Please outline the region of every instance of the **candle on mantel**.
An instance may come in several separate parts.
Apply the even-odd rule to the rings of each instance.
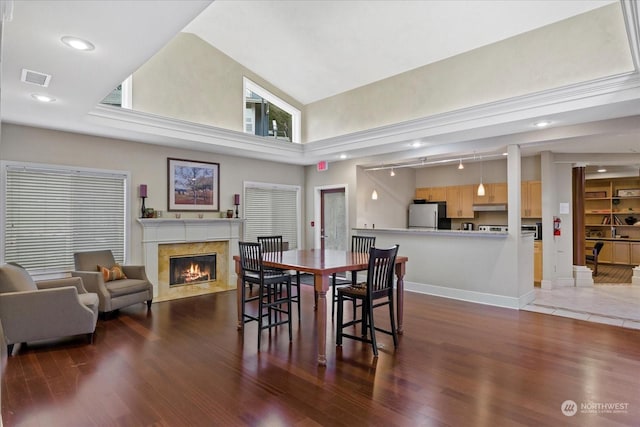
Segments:
[[[145,184],[141,184],[139,187],[139,196],[142,198],[146,198],[147,196],[147,185]]]
[[[235,194],[234,197],[234,205],[239,205],[240,203],[240,196],[239,194]]]

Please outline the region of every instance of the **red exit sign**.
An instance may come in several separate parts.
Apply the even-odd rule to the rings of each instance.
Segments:
[[[317,163],[317,171],[326,171],[328,168],[328,162],[326,161],[321,161]]]

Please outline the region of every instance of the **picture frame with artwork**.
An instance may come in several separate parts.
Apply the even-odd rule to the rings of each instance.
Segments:
[[[220,172],[220,167],[219,163],[196,161],[173,158],[168,158],[168,211],[204,211],[219,212],[220,208],[219,200]]]

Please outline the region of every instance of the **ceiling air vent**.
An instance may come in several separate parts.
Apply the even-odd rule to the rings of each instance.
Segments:
[[[22,69],[21,81],[27,83],[34,84],[43,87],[48,87],[51,79],[51,75],[46,74],[26,69]]]

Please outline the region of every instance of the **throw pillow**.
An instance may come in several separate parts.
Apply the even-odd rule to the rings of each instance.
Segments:
[[[127,278],[123,271],[121,266],[119,264],[115,264],[113,267],[109,268],[102,266],[98,265],[98,270],[102,273],[104,281],[105,282],[116,280],[127,279]]]

